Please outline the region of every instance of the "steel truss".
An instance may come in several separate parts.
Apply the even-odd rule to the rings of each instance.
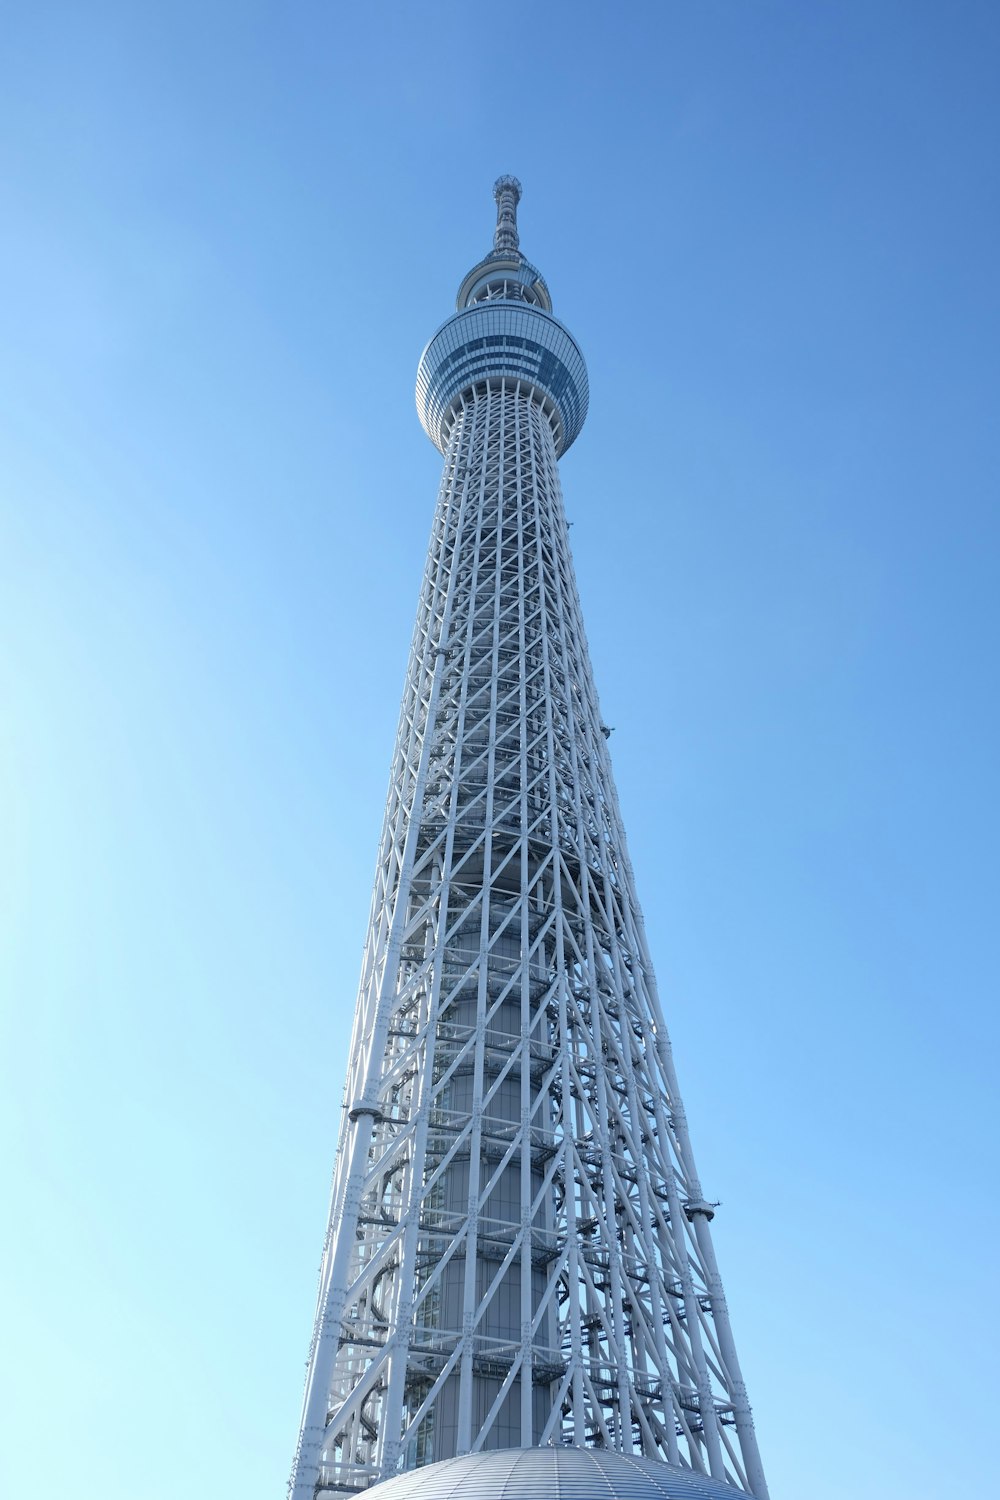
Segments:
[[[698,1180],[635,892],[575,587],[558,474],[555,429],[536,395],[515,379],[494,379],[465,393],[450,432],[402,704],[356,1014],[293,1496],[363,1488],[400,1468],[477,1450],[570,1441],[663,1459],[723,1479],[763,1500],[767,1494],[709,1230],[712,1213]]]

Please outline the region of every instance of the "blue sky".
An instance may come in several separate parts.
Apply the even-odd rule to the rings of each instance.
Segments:
[[[0,242],[0,986],[6,1225],[1,1480],[11,1495],[67,1487],[75,1500],[282,1495],[294,1443],[348,1036],[399,692],[440,465],[412,410],[415,361],[492,232],[491,181],[508,170],[523,180],[522,243],[589,359],[592,415],[562,470],[584,609],[633,857],[706,1189],[719,1200],[717,1246],[774,1497],[923,1499],[980,1488],[991,1456],[996,1319],[997,659],[998,11],[994,5],[758,0],[494,9],[454,4],[226,4],[31,6],[8,18],[0,72],[0,141],[5,227]]]

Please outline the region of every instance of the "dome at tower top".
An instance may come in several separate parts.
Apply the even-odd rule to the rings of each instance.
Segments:
[[[747,1494],[735,1486],[668,1463],[603,1449],[554,1447],[491,1450],[440,1461],[393,1477],[376,1486],[378,1500],[477,1500],[739,1500]]]

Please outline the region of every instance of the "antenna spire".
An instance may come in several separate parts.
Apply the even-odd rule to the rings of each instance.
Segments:
[[[521,185],[517,178],[510,175],[502,175],[494,183],[494,197],[497,203],[497,224],[494,237],[494,250],[500,254],[515,255],[519,254],[519,238],[516,219],[517,205],[520,199],[522,191]]]

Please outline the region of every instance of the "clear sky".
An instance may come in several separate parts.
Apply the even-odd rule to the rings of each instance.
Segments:
[[[0,57],[0,770],[4,1331],[0,1490],[90,1500],[281,1497],[294,1446],[348,1037],[397,706],[440,464],[412,408],[416,358],[492,238],[494,176],[522,178],[521,236],[591,367],[591,419],[562,470],[584,609],[639,884],[706,1190],[721,1201],[716,1241],[774,1500],[928,1500],[982,1489],[994,1464],[997,994],[998,191],[1000,7],[971,0],[762,0],[514,5],[174,2],[9,7]]]

